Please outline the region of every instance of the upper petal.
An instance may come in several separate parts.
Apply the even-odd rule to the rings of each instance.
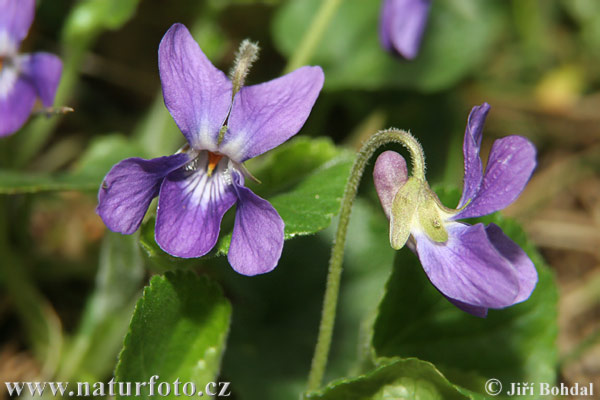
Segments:
[[[29,80],[17,75],[17,71],[13,68],[4,68],[0,73],[0,137],[9,135],[20,129],[27,120],[33,108],[36,98],[36,90]]]
[[[228,159],[222,158],[210,177],[206,172],[208,156],[205,152],[198,158],[196,171],[183,168],[174,171],[165,178],[160,189],[156,223],[155,237],[157,242],[162,249],[173,256],[187,258],[199,257],[209,252],[215,245],[219,234],[221,221],[225,213],[236,202],[236,195],[231,183],[228,168]]]
[[[131,158],[121,161],[112,168],[106,176],[98,192],[98,203],[97,212],[110,230],[126,234],[130,234],[136,231],[139,227],[150,203],[157,194],[163,179],[170,172],[186,163],[190,159],[187,154],[180,153],[175,155],[147,160],[139,158]]]
[[[446,226],[449,236],[447,243],[437,243],[432,241],[423,233],[414,234],[417,244],[417,253],[425,271],[433,285],[448,298],[476,307],[491,308],[501,308],[509,306],[515,303],[520,289],[516,270],[510,262],[502,256],[489,240],[483,224],[472,225],[474,226],[452,223]]]
[[[307,119],[323,85],[324,79],[323,70],[319,67],[305,66],[281,77],[258,85],[243,87],[235,97],[228,123],[229,130],[225,135],[220,151],[239,163],[265,152],[281,144],[298,132]]]
[[[21,66],[23,74],[27,76],[33,83],[36,88],[38,95],[43,102],[44,106],[48,107],[52,105],[60,79],[62,71],[62,62],[55,54],[39,52],[21,57]]]
[[[489,104],[483,103],[482,105],[473,107],[469,115],[465,132],[463,145],[464,165],[463,192],[458,208],[464,207],[468,200],[473,198],[479,189],[483,175],[483,171],[482,162],[480,156],[480,150],[484,123],[490,108]]]
[[[500,227],[492,223],[486,227],[486,232],[490,241],[501,255],[511,263],[516,270],[519,281],[519,291],[514,303],[521,302],[529,298],[537,283],[538,277],[536,269],[532,261],[522,249],[517,244],[504,234]]]
[[[385,151],[379,155],[375,163],[373,174],[374,184],[383,209],[389,220],[390,214],[394,198],[399,189],[404,185],[408,178],[408,173],[405,159],[399,154],[393,151]]]
[[[165,104],[180,129],[192,147],[196,149],[217,150],[217,141],[220,128],[224,122],[231,104],[232,90],[232,84],[223,72],[214,67],[204,54],[187,29],[184,25],[177,23],[168,30],[161,41],[159,48],[159,70]]]
[[[35,10],[35,0],[0,0],[0,36],[3,31],[7,33],[12,40],[18,42],[22,41],[26,36],[33,21]]]
[[[407,59],[411,59],[415,58],[418,52],[427,21],[431,2],[430,0],[385,0],[382,6],[380,18],[380,39],[382,44],[386,49],[395,51],[401,56]]]
[[[503,209],[512,203],[520,194],[529,180],[536,166],[536,149],[530,141],[520,136],[508,136],[495,141],[492,147],[481,186],[466,208],[453,217],[455,219],[476,217],[488,214]]]
[[[282,252],[284,237],[284,222],[270,203],[256,195],[251,190],[236,182],[235,186],[238,198],[235,222],[228,257],[230,264],[238,273],[250,276],[269,272],[276,267]]]

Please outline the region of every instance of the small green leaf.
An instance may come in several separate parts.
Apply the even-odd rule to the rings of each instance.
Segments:
[[[419,54],[415,60],[404,62],[384,51],[379,42],[378,30],[381,1],[348,0],[341,3],[309,63],[322,66],[327,77],[325,84],[327,88],[336,89],[352,88],[371,89],[388,88],[392,86],[420,89],[424,91],[434,91],[446,88],[476,69],[486,58],[500,34],[503,20],[499,8],[502,3],[493,1],[481,2],[474,0],[432,2],[431,11]],[[279,9],[272,27],[273,40],[281,52],[289,57],[297,49],[301,39],[319,7],[320,0],[298,0],[289,2]]]
[[[336,147],[329,138],[310,139],[305,137],[299,137],[272,151],[256,169],[250,164],[251,171],[256,174],[259,179],[264,180],[262,185],[250,186],[258,194],[267,198],[277,210],[284,221],[286,238],[315,233],[327,227],[331,222],[333,216],[337,214],[350,169],[354,158],[352,152]]]
[[[321,391],[305,395],[305,399],[334,400],[383,400],[387,399],[408,400],[439,400],[468,399],[469,397],[461,394],[432,364],[416,359],[397,359],[393,360],[387,360],[380,366],[370,373],[351,379],[342,379],[331,384]]]
[[[77,190],[78,191],[97,191],[104,177],[113,165],[126,158],[136,156],[143,156],[142,149],[128,141],[123,135],[113,134],[98,138],[92,141],[86,151],[82,156],[73,171],[53,174],[39,173],[32,173],[8,170],[0,170],[0,194],[14,194]]]
[[[557,362],[557,351],[555,345],[557,330],[556,314],[557,291],[552,275],[542,258],[516,222],[496,214],[482,219],[486,223],[493,222],[499,225],[505,233],[523,248],[534,262],[538,271],[539,281],[531,297],[524,302],[502,310],[490,310],[487,318],[483,319],[472,316],[460,310],[448,302],[429,282],[416,256],[407,250],[398,252],[393,273],[388,282],[385,296],[380,306],[372,341],[376,357],[416,357],[433,363],[455,383],[477,393],[483,393],[486,379],[496,378],[503,382],[554,382]],[[447,204],[452,204],[457,198],[458,191],[446,191],[440,198]],[[447,201],[451,196],[454,201]]]
[[[165,275],[153,277],[143,296],[137,304],[115,373],[116,380],[122,382],[148,382],[152,376],[158,375],[157,382],[174,382],[177,378],[181,383],[190,382],[195,383],[197,391],[203,390],[206,384],[215,380],[218,375],[230,323],[231,307],[218,286],[204,277],[199,277],[191,273],[169,273]],[[148,395],[148,387],[143,387],[144,394]],[[172,391],[170,398],[177,398]]]
[[[246,165],[251,172],[260,180],[261,184],[255,187],[263,196],[288,190],[300,182],[317,169],[340,154],[340,149],[336,147],[332,140],[326,137],[311,138],[300,136],[269,152],[265,156],[249,160]]]
[[[298,235],[306,235],[315,233],[329,226],[334,215],[338,213],[347,178],[354,159],[350,154],[342,154],[315,171],[311,174],[299,185],[289,192],[278,195],[270,199],[271,203],[277,210],[285,222],[285,233],[288,238]]]

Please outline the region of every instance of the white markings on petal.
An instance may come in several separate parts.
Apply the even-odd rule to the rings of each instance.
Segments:
[[[164,180],[160,190],[155,235],[157,242],[163,250],[174,256],[188,258],[200,257],[212,249],[217,241],[223,216],[235,203],[237,199],[233,186],[227,182],[232,178],[227,178],[231,173],[229,166],[229,159],[225,157],[219,158],[216,154],[211,155],[206,151],[201,151],[197,158],[180,169],[169,174]]]
[[[0,72],[0,99],[5,99],[12,91],[17,81],[18,77],[18,70],[13,66],[5,64]]]
[[[244,131],[240,131],[238,135],[235,136],[231,139],[226,142],[221,146],[220,151],[225,154],[233,160],[237,162],[241,162],[244,158],[244,148],[245,144],[244,141],[246,137],[246,133]]]
[[[181,189],[185,197],[189,197],[193,205],[206,205],[211,199],[216,199],[221,197],[231,183],[231,172],[229,166],[229,159],[224,157],[219,161],[210,177],[207,173],[209,159],[207,151],[201,151],[199,156],[184,167],[185,171],[188,171],[192,174],[181,184]]]
[[[11,40],[10,36],[7,31],[3,30],[4,31],[0,31],[0,56],[15,56],[17,52],[17,44],[12,40]]]
[[[0,99],[3,99],[7,97],[13,89],[18,78],[19,73],[18,62],[18,58],[16,57],[17,49],[16,43],[13,42],[6,31],[0,31]]]

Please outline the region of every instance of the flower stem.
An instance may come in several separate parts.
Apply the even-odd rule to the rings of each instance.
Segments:
[[[376,133],[364,144],[357,155],[347,182],[342,200],[338,225],[332,248],[329,264],[329,268],[318,338],[308,379],[307,390],[312,391],[316,390],[321,386],[328,358],[333,332],[342,270],[342,266],[346,237],[352,206],[357,193],[358,187],[366,165],[371,156],[382,146],[388,143],[400,143],[410,151],[412,162],[412,175],[416,178],[425,180],[425,164],[423,152],[421,146],[411,134],[401,130],[391,129]]]
[[[295,51],[290,58],[286,67],[284,73],[290,72],[308,63],[320,39],[323,35],[328,24],[334,15],[342,0],[326,0],[321,3],[321,6],[314,17],[303,38]]]

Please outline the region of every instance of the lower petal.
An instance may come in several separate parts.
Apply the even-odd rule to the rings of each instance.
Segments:
[[[501,308],[509,306],[515,303],[519,294],[519,280],[517,276],[517,271],[512,265],[509,260],[503,257],[489,240],[483,223],[472,226],[454,223],[446,226],[449,237],[447,243],[437,243],[432,241],[423,233],[416,234],[417,252],[424,269],[433,285],[447,297],[470,306],[485,308]]]
[[[486,317],[488,312],[488,308],[484,307],[479,307],[464,303],[447,297],[445,298],[458,308],[468,313],[477,317],[484,318]]]
[[[29,81],[21,77],[17,76],[17,70],[5,68],[0,73],[0,137],[9,135],[20,129],[27,120],[33,108],[36,98],[36,89]]]
[[[236,189],[238,200],[234,229],[228,255],[228,259],[234,270],[241,274],[250,276],[269,272],[276,267],[282,252],[284,237],[284,222],[270,203],[256,195],[249,189],[236,182]]]
[[[21,67],[24,75],[28,77],[34,85],[41,100],[45,107],[49,107],[53,104],[55,95],[60,79],[62,71],[62,62],[55,54],[40,52],[21,57]]]
[[[236,202],[236,197],[227,168],[227,160],[223,158],[209,177],[204,168],[194,171],[189,171],[184,168],[174,171],[165,178],[160,189],[155,235],[156,241],[163,250],[176,257],[189,258],[201,257],[210,251],[216,243],[219,234],[221,221],[225,213]]]
[[[181,153],[176,155],[148,160],[137,158],[131,158],[121,161],[112,168],[106,176],[99,190],[97,212],[110,230],[126,234],[130,234],[136,231],[139,227],[151,201],[158,193],[163,178],[173,170],[186,163],[190,158],[185,154]]]
[[[521,302],[529,298],[537,283],[538,277],[536,269],[532,261],[522,249],[517,244],[504,234],[500,227],[493,223],[486,227],[486,232],[490,241],[496,249],[503,257],[509,261],[516,270],[519,283],[519,291],[514,303]]]

